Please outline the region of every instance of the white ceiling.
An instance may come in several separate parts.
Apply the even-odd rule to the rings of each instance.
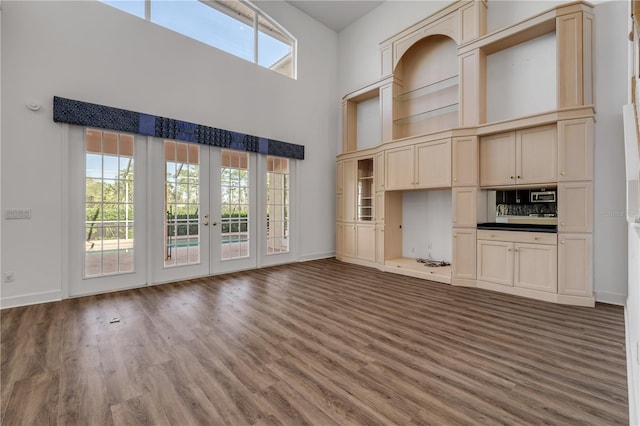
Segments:
[[[326,26],[340,33],[340,31],[384,2],[385,1],[359,0],[304,0],[296,1],[290,0],[289,3]]]

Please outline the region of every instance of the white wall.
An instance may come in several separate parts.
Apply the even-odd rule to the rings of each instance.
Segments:
[[[427,191],[404,192],[402,199],[403,204],[402,233],[403,240],[402,249],[403,257],[418,258],[451,261],[451,249],[452,231],[451,227],[452,199],[451,190],[431,190]]]
[[[625,101],[624,92],[626,85],[626,66],[611,66],[611,64],[626,64],[626,1],[598,3],[596,7],[595,49],[596,145],[595,187],[594,272],[594,284],[597,300],[623,304],[626,297],[626,230],[623,217],[615,217],[617,211],[624,211],[624,167],[621,120],[621,108]],[[341,96],[379,78],[379,58],[378,43],[443,7],[451,2],[421,2],[387,1],[339,34],[339,87]],[[491,32],[547,10],[564,2],[552,1],[495,1],[488,2],[487,27]],[[539,63],[546,54],[535,45],[529,56],[531,67],[524,67],[527,55],[520,59],[514,73],[538,71],[546,76],[555,58],[549,58],[543,63]],[[528,89],[528,103],[533,96],[536,105],[550,104],[549,92],[539,93]],[[506,89],[503,93],[504,102],[509,102],[514,93]],[[520,80],[527,85],[527,76],[514,75],[510,81]],[[495,97],[490,102],[501,103],[502,99]]]
[[[62,213],[61,126],[52,121],[52,99],[54,95],[159,115],[304,145],[307,159],[299,162],[299,254],[302,259],[331,255],[334,250],[333,230],[335,219],[334,168],[336,151],[337,105],[337,34],[284,2],[264,2],[259,6],[298,38],[298,80],[293,80],[217,50],[95,1],[70,2],[56,1],[31,2],[2,1],[2,82],[2,207],[7,208],[32,208],[32,220],[3,221],[2,248],[2,268],[15,272],[15,282],[1,285],[3,305],[51,300],[60,297],[62,264],[68,261],[61,256],[61,233]],[[33,112],[24,107],[27,99],[37,99],[42,105],[41,111]]]
[[[381,120],[379,102],[379,98],[377,97],[361,102],[357,104],[357,112],[356,145],[359,150],[378,146],[382,140],[381,131]]]
[[[626,208],[624,142],[622,108],[627,99],[627,29],[627,3],[622,1],[601,2],[595,5],[595,42],[594,55],[596,59],[594,72],[596,121],[595,126],[594,233],[594,284],[597,300],[621,304],[625,302],[627,291],[627,226],[624,212]]]

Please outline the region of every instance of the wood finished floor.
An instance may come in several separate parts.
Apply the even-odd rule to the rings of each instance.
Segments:
[[[328,260],[321,260],[1,311],[1,412],[3,425],[134,425],[138,424],[321,425],[371,424],[415,425],[428,424],[565,424],[628,425],[623,308],[600,304],[593,308],[559,306],[476,289],[458,288]],[[120,323],[110,324],[112,317],[120,317]]]

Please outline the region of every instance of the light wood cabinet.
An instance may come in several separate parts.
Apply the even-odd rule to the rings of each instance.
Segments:
[[[384,265],[385,261],[385,242],[384,225],[376,225],[376,250],[375,259],[378,264]]]
[[[341,161],[337,161],[336,166],[336,194],[342,194],[343,190],[343,162]]]
[[[375,192],[385,191],[385,155],[384,150],[374,155],[374,168],[375,174],[374,178],[375,186]]]
[[[452,189],[452,221],[454,227],[471,227],[475,228],[477,224],[477,189],[474,187],[456,188],[458,187]]]
[[[516,185],[547,184],[557,182],[557,133],[555,125],[537,127],[482,137],[480,141],[480,186],[486,187]]]
[[[587,118],[583,119],[558,121],[558,179],[560,182],[565,181],[591,181],[593,178],[593,155],[594,145],[593,141],[594,127],[594,123],[592,118]]]
[[[433,188],[445,188],[451,186],[451,139],[444,139],[399,147],[386,150],[385,162],[386,168],[386,190],[428,189]]]
[[[374,224],[358,224],[355,226],[356,250],[355,257],[359,259],[372,262],[376,262],[376,229]]]
[[[553,293],[557,293],[557,248],[555,245],[525,244],[514,243],[514,286],[517,287]]]
[[[593,268],[592,261],[593,255],[592,234],[559,234],[558,255],[558,293],[562,295],[593,297]]]
[[[557,179],[557,131],[555,125],[551,125],[516,131],[516,184],[527,184],[554,183]]]
[[[343,205],[344,207],[343,220],[349,222],[355,221],[356,217],[355,207],[356,201],[356,160],[352,159],[343,160]]]
[[[435,141],[423,143],[415,145],[415,159],[416,157],[414,188],[418,189],[439,188],[451,187],[451,139],[444,139]]]
[[[514,256],[513,247],[513,243],[500,241],[477,240],[477,269],[476,274],[478,280],[490,282],[507,286],[513,286],[513,268],[514,264],[513,260]]]
[[[356,225],[352,223],[346,223],[342,228],[343,235],[342,242],[342,255],[345,257],[356,257]]]
[[[378,223],[384,224],[385,220],[385,192],[377,192],[375,196],[375,207],[376,211],[375,222]]]
[[[478,139],[475,135],[468,137],[460,137],[452,139],[452,186],[478,186],[478,168],[479,164],[478,153]]]
[[[344,198],[342,194],[338,194],[337,196],[336,194],[336,221],[340,222],[344,221]]]
[[[341,259],[343,255],[344,230],[344,226],[341,222],[336,223],[335,238],[335,254],[337,259]]]
[[[560,183],[557,188],[558,204],[558,231],[562,233],[590,233],[593,229],[593,186],[591,182],[571,182],[567,183]]]
[[[557,293],[557,241],[556,234],[549,234],[502,231],[491,231],[479,230],[477,234],[477,263],[476,274],[479,281],[528,290],[532,290],[550,293]]]
[[[453,228],[452,243],[452,279],[465,279],[472,280],[476,278],[476,230],[467,228]]]
[[[412,145],[389,149],[385,151],[385,165],[386,169],[385,178],[385,189],[389,191],[394,190],[413,189],[414,183],[414,147]]]

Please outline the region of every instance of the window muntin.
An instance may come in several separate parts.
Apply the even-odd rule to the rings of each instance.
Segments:
[[[134,272],[134,137],[130,135],[92,129],[85,129],[85,235],[84,278]]]
[[[296,41],[286,30],[269,18],[251,3],[245,0],[137,0],[133,1],[109,0],[100,0],[101,2],[152,22],[221,50],[293,78],[295,78],[295,61]]]
[[[182,265],[200,263],[200,219],[199,215],[200,199],[200,147],[194,144],[165,140],[164,144],[165,166],[165,188],[164,267],[171,267]]]
[[[267,156],[267,225],[266,229],[267,233],[267,254],[289,253],[289,160],[285,158]]]
[[[249,195],[249,176],[248,153],[223,149],[221,153],[221,166],[220,170],[221,186],[221,198],[220,202],[221,214],[221,260],[228,260],[249,257],[249,219],[250,202]]]

